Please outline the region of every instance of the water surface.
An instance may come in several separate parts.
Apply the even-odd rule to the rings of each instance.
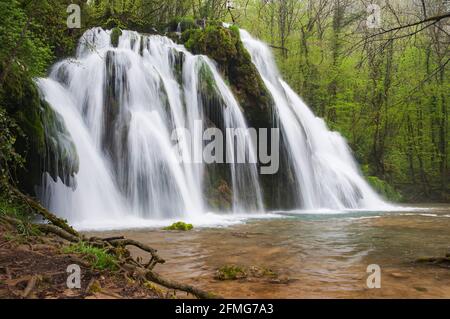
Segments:
[[[450,206],[436,205],[431,209],[418,209],[400,212],[355,212],[327,214],[304,213],[298,212],[282,213],[284,218],[250,220],[241,224],[219,228],[196,228],[190,232],[165,231],[158,229],[142,229],[119,231],[129,237],[144,242],[159,250],[161,256],[166,259],[166,264],[157,266],[157,271],[168,278],[189,283],[230,298],[342,298],[417,298],[450,298],[450,268],[419,264],[414,261],[422,256],[443,256],[450,251]],[[214,279],[217,269],[228,264],[250,267],[268,268],[277,273],[276,277],[250,277],[242,280],[222,281]],[[378,264],[381,268],[381,289],[368,289],[366,283],[367,275],[366,269],[369,264]],[[113,235],[119,232],[102,232],[102,235]]]

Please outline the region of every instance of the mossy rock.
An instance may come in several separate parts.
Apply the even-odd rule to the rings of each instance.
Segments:
[[[224,265],[217,270],[215,277],[215,279],[222,280],[234,280],[247,278],[248,275],[246,270],[242,267],[235,265]]]
[[[193,229],[193,225],[191,224],[186,223],[181,221],[177,222],[176,222],[169,226],[162,228],[165,230],[173,230],[188,231]]]
[[[122,34],[122,30],[118,27],[116,27],[112,29],[110,37],[111,41],[111,45],[116,48],[117,48],[119,43],[119,39]]]

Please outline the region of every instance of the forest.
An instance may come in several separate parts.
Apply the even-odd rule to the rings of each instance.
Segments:
[[[145,33],[165,33],[174,31],[179,24],[182,29],[203,21],[223,21],[234,23],[270,44],[282,75],[318,116],[324,118],[331,129],[340,132],[347,140],[364,173],[375,187],[389,197],[409,201],[448,201],[449,133],[448,126],[449,78],[448,74],[449,52],[449,4],[441,0],[424,1],[288,0],[136,0],[110,0],[76,1],[43,0],[31,1],[1,1],[0,98],[0,123],[2,134],[0,138],[2,179],[12,183],[32,177],[35,163],[42,160],[45,146],[42,128],[37,127],[39,100],[32,79],[46,74],[50,65],[60,59],[74,54],[78,39],[85,30],[93,26],[136,30]],[[70,11],[65,10],[71,2],[81,6],[81,28],[67,28],[66,24]],[[20,185],[23,189],[30,190],[30,185]]]

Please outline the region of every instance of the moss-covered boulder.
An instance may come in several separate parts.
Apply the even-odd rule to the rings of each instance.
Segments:
[[[169,226],[162,228],[165,230],[173,230],[188,231],[193,229],[193,225],[191,224],[186,223],[181,221],[177,222],[176,222]]]
[[[110,40],[111,38],[111,45],[116,48],[117,47],[118,47],[120,37],[122,34],[122,30],[118,27],[116,27],[111,30]]]

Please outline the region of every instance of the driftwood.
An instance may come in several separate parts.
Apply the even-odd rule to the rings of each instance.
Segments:
[[[120,236],[104,238],[94,237],[87,238],[76,231],[64,220],[54,215],[29,196],[22,194],[19,190],[12,188],[13,192],[22,200],[29,205],[32,210],[51,223],[49,224],[29,224],[45,234],[51,233],[72,243],[85,242],[90,245],[107,249],[107,251],[117,257],[119,269],[132,275],[136,275],[141,279],[154,282],[164,287],[187,292],[201,299],[210,298],[220,298],[220,297],[189,285],[184,284],[165,279],[152,270],[157,264],[161,264],[166,261],[157,254],[157,250],[140,242]],[[134,246],[152,255],[147,263],[141,263],[139,259],[135,261],[125,246]],[[0,219],[15,226],[22,225],[26,222],[9,216],[4,215],[0,215]],[[29,283],[30,289],[26,290],[27,296],[33,288],[35,282],[34,280]],[[125,257],[119,252],[118,252],[119,248],[127,253]]]

